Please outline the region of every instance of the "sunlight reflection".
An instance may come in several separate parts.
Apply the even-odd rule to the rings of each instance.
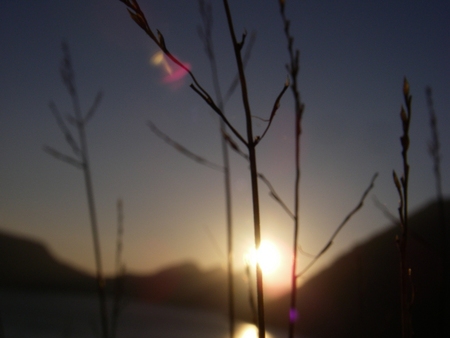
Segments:
[[[165,74],[162,80],[163,83],[174,83],[178,81],[183,79],[188,73],[186,70],[170,61],[165,55],[162,51],[158,51],[152,56],[150,60],[151,64],[152,64],[161,68]],[[187,63],[182,63],[186,68],[190,70],[191,66]]]
[[[256,326],[252,324],[244,323],[246,324],[240,324],[237,328],[236,334],[235,337],[238,338],[258,338],[258,330]],[[273,336],[266,332],[266,338],[273,338]]]

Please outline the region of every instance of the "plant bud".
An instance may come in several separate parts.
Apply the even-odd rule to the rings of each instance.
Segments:
[[[407,96],[409,95],[409,89],[410,87],[408,82],[406,78],[406,77],[404,78],[403,91],[404,95]]]

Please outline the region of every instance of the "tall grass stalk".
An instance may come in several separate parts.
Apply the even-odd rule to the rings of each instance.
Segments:
[[[401,108],[400,117],[401,117],[403,134],[400,139],[402,150],[403,173],[400,179],[394,169],[393,174],[394,183],[398,192],[400,200],[398,209],[401,231],[400,236],[397,236],[396,240],[400,255],[400,278],[401,300],[401,318],[402,338],[408,338],[412,337],[412,326],[410,309],[412,305],[412,299],[411,295],[413,291],[411,287],[411,269],[408,268],[407,261],[407,248],[409,235],[408,218],[408,193],[409,173],[410,167],[408,161],[408,152],[410,144],[409,132],[411,117],[411,104],[412,98],[410,94],[410,88],[408,82],[405,77],[403,85],[403,93],[406,110],[402,104]]]
[[[241,135],[227,119],[218,105],[208,92],[201,86],[194,75],[186,66],[170,53],[167,47],[164,37],[159,31],[155,34],[150,27],[145,17],[136,0],[119,0],[127,6],[128,11],[132,18],[162,50],[168,58],[186,71],[190,76],[193,81],[191,87],[222,119],[236,137],[247,147],[250,164],[254,225],[255,248],[259,249],[261,241],[260,212],[258,189],[258,178],[256,156],[256,146],[261,140],[267,131],[278,108],[282,96],[290,84],[286,83],[275,101],[270,117],[268,125],[261,137],[254,138],[252,127],[252,116],[248,96],[246,79],[244,71],[244,65],[241,53],[242,48],[245,42],[246,34],[244,34],[241,41],[237,40],[233,24],[230,8],[227,0],[223,0],[227,21],[237,65],[243,105],[244,107],[247,133],[246,138]],[[265,327],[264,302],[263,279],[261,267],[256,263],[258,324],[258,334],[259,338],[265,338]]]
[[[234,338],[235,326],[234,293],[233,270],[233,238],[232,215],[232,208],[229,154],[226,127],[224,121],[220,118],[220,125],[221,143],[224,174],[224,181],[227,237],[227,270],[228,292],[228,308],[229,330],[230,338]],[[216,99],[219,109],[224,112],[224,104],[220,84],[218,70],[214,50],[212,35],[212,24],[213,22],[211,4],[203,0],[199,0],[200,13],[203,25],[199,27],[199,34],[202,39],[209,62],[211,70],[212,80]]]
[[[239,74],[241,88],[242,100],[245,112],[247,135],[247,140],[246,145],[248,150],[250,166],[253,209],[254,225],[255,247],[258,251],[261,241],[260,212],[258,186],[258,176],[256,156],[256,146],[260,139],[254,139],[252,127],[252,117],[248,95],[246,78],[241,53],[242,46],[245,40],[245,33],[243,36],[242,41],[238,42],[235,32],[230,8],[227,0],[223,0],[229,29],[232,41]],[[265,326],[264,299],[262,270],[259,263],[256,264],[257,296],[258,330],[258,338],[264,338],[266,329]],[[282,91],[276,101],[268,126],[269,127],[273,117],[279,104],[279,101],[290,83],[286,83]],[[265,135],[264,131],[261,138]]]
[[[90,109],[83,115],[81,111],[77,89],[75,83],[74,73],[68,46],[64,41],[62,44],[63,59],[60,71],[63,82],[67,89],[72,100],[73,108],[73,114],[64,119],[52,101],[49,105],[57,123],[73,153],[73,156],[64,154],[48,146],[44,146],[45,151],[57,159],[72,165],[83,171],[93,242],[95,259],[97,290],[99,300],[102,334],[102,338],[108,338],[108,318],[107,314],[105,284],[102,268],[101,254],[94,195],[93,185],[88,154],[88,147],[85,127],[93,116],[97,109],[102,97],[102,92],[98,93]],[[74,138],[68,124],[74,125],[78,133],[78,141]]]
[[[123,246],[124,218],[123,209],[123,203],[122,199],[118,199],[117,204],[117,233],[116,246],[115,269],[116,269],[114,282],[113,299],[113,306],[111,316],[111,338],[115,338],[117,334],[118,321],[123,299],[124,291],[124,286],[125,268],[124,264],[122,260]]]
[[[448,233],[446,226],[445,203],[442,189],[441,160],[439,134],[437,124],[437,117],[435,112],[432,94],[432,87],[427,86],[425,90],[429,113],[431,134],[432,136],[431,141],[429,144],[429,152],[433,161],[433,169],[436,185],[436,194],[438,205],[439,219],[441,231],[441,251],[443,271],[442,282],[442,294],[440,300],[440,313],[441,331],[445,336],[449,336],[450,332],[448,332],[448,319],[447,315],[448,307],[447,302],[449,299],[449,291],[448,284],[449,278],[449,273],[447,269],[448,263],[448,251],[447,247],[448,239],[447,240]]]
[[[292,260],[290,305],[289,314],[289,338],[294,338],[295,325],[297,317],[296,301],[297,297],[297,265],[298,241],[300,222],[300,216],[299,212],[300,208],[300,180],[301,176],[300,163],[300,139],[302,130],[301,126],[304,109],[304,105],[301,101],[298,85],[299,61],[300,53],[297,48],[294,52],[293,43],[294,39],[290,32],[290,22],[287,18],[285,12],[285,0],[279,1],[281,15],[283,23],[285,36],[287,40],[287,46],[289,57],[289,62],[286,67],[290,76],[290,87],[294,98],[295,106],[295,173],[294,196],[294,226]]]

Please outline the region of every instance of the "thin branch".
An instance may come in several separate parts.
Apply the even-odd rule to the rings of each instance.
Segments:
[[[65,123],[61,115],[54,102],[50,100],[49,107],[53,116],[54,116],[58,126],[61,131],[64,135],[66,141],[72,149],[72,150],[76,156],[80,156],[81,155],[81,151],[79,146],[72,135],[71,131],[70,130]]]
[[[297,247],[299,253],[305,256],[310,258],[314,258],[316,255],[317,254],[312,254],[304,250],[301,245],[298,245],[298,249]]]
[[[241,54],[242,42],[239,44],[236,38],[233,21],[229,5],[227,0],[223,0],[224,9],[225,9],[228,26],[232,42],[240,80],[241,95],[245,113],[247,141],[247,146],[249,153],[250,171],[251,177],[252,199],[254,227],[255,249],[258,250],[260,246],[261,240],[260,211],[258,185],[256,151],[253,135],[251,114],[251,110],[249,101],[247,85],[247,80],[245,75],[243,62]],[[258,338],[264,338],[266,334],[266,329],[264,303],[264,292],[262,271],[260,265],[256,264],[257,303],[258,311]]]
[[[103,94],[100,90],[97,94],[91,107],[88,111],[86,115],[83,120],[83,123],[86,124],[88,123],[91,118],[92,118],[100,103],[103,96]]]
[[[234,142],[230,136],[230,135],[225,132],[223,132],[224,137],[226,141],[233,150],[242,157],[248,161],[249,159],[248,155],[241,150],[238,145]]]
[[[205,232],[213,247],[216,252],[221,258],[225,258],[227,256],[222,250],[217,240],[216,239],[208,226],[204,224],[203,226],[202,226],[205,231]]]
[[[74,76],[74,72],[67,43],[63,41],[62,45],[63,57],[60,72],[63,82],[67,89],[72,100],[73,107],[74,111],[73,115],[68,117],[68,121],[74,124],[78,132],[79,138],[79,143],[75,141],[69,129],[64,122],[60,114],[55,105],[51,102],[50,107],[59,127],[65,135],[66,141],[71,147],[73,151],[81,160],[76,160],[69,156],[63,154],[50,147],[44,147],[45,151],[56,158],[83,170],[86,192],[93,241],[96,270],[97,291],[98,291],[101,325],[103,338],[109,338],[108,317],[106,303],[105,283],[102,268],[100,242],[98,231],[96,211],[92,181],[88,156],[88,149],[84,123],[81,112]],[[96,109],[96,103],[92,106]]]
[[[263,138],[267,132],[271,124],[280,105],[280,101],[282,97],[290,85],[289,78],[288,78],[285,83],[282,90],[278,96],[277,97],[273,106],[271,114],[269,119],[268,124],[262,135],[259,138],[258,136],[256,142],[255,140],[255,145],[257,145]]]
[[[312,267],[315,263],[332,245],[335,238],[342,229],[348,222],[355,213],[359,211],[362,207],[365,199],[374,186],[374,183],[379,173],[375,173],[371,180],[370,184],[363,194],[359,202],[353,210],[348,214],[337,228],[321,251],[315,257],[300,273],[296,275],[296,278],[300,278],[308,270]]]
[[[280,205],[290,217],[294,219],[295,217],[291,210],[290,210],[284,202],[276,191],[275,189],[268,179],[261,173],[257,173],[258,178],[261,179],[264,184],[268,187],[269,191],[269,195],[280,204]],[[249,161],[249,159],[248,155],[243,152],[230,138],[228,134],[225,134],[226,140],[234,151],[242,157],[248,161]]]
[[[293,244],[293,252],[291,276],[290,311],[289,312],[289,328],[288,337],[293,338],[295,334],[295,322],[298,317],[297,312],[297,259],[297,254],[301,248],[298,243],[298,239],[300,231],[300,181],[301,177],[300,162],[300,142],[302,130],[302,118],[304,110],[304,105],[301,101],[300,92],[298,88],[298,77],[300,66],[300,53],[298,49],[294,49],[294,38],[290,32],[290,22],[287,18],[285,12],[285,0],[279,0],[280,12],[284,28],[284,34],[286,38],[289,58],[289,63],[285,66],[291,78],[291,90],[294,98],[295,108],[295,172],[294,195],[294,221]]]
[[[435,112],[432,94],[432,88],[428,85],[425,90],[426,94],[427,102],[429,113],[431,134],[432,138],[429,144],[429,152],[433,161],[433,169],[436,186],[436,190],[439,214],[441,242],[440,249],[442,260],[442,266],[444,267],[448,266],[448,256],[447,241],[448,234],[443,193],[442,188],[441,163],[440,144],[436,113]],[[447,302],[449,291],[448,283],[449,277],[448,269],[443,269],[442,286],[440,306],[440,323],[443,335],[449,336],[450,332],[445,320],[448,306],[446,302]]]
[[[258,173],[258,177],[262,180],[269,189],[270,190],[269,195],[278,202],[281,206],[286,212],[290,217],[294,219],[295,217],[294,215],[282,200],[279,196],[270,182],[262,173]]]
[[[397,225],[401,223],[400,222],[398,218],[389,211],[385,204],[381,203],[375,195],[374,194],[372,198],[375,205],[384,215],[387,219],[389,219],[392,223]]]
[[[220,120],[220,128],[222,152],[223,161],[224,177],[225,206],[226,216],[227,270],[228,307],[228,316],[229,332],[230,338],[234,338],[235,332],[235,310],[234,289],[233,236],[231,188],[229,156],[228,144],[225,137],[226,130],[226,126],[223,120]],[[203,28],[199,27],[199,33],[203,32],[203,41],[206,53],[208,57],[210,66],[214,90],[219,107],[224,113],[224,107],[223,98],[220,85],[218,69],[214,51],[214,46],[212,36],[212,28],[213,20],[211,3],[203,0],[199,0],[200,12],[203,22]]]
[[[183,146],[179,143],[175,141],[156,127],[156,126],[151,120],[146,123],[153,133],[176,150],[184,155],[198,163],[215,170],[222,172],[224,172],[223,166],[217,164],[209,161],[206,159],[194,153]]]
[[[48,146],[44,146],[43,149],[46,152],[50,155],[59,160],[67,163],[74,166],[78,169],[83,169],[83,163],[76,159],[68,155],[66,155]]]
[[[149,127],[154,134],[160,138],[165,142],[184,155],[193,160],[201,164],[210,168],[218,171],[223,172],[224,168],[223,167],[204,158],[192,152],[171,138],[160,130],[156,126],[153,122],[149,121],[147,123]],[[269,189],[269,195],[276,200],[285,211],[291,218],[295,218],[293,214],[286,205],[278,194],[273,186],[270,182],[262,173],[258,173],[258,176]],[[225,138],[228,143],[233,150],[247,160],[248,160],[248,156],[240,150],[238,146],[230,139],[229,135],[225,133]],[[300,251],[307,256],[313,256],[306,252]]]
[[[246,47],[243,58],[243,62],[244,68],[245,68],[250,58],[253,47],[256,40],[256,32],[252,32],[251,36],[250,34],[250,39]],[[235,90],[239,84],[239,74],[236,74],[235,78],[233,79],[227,92],[224,97],[224,105],[226,104],[233,94]]]
[[[209,96],[204,94],[196,87],[192,84],[189,86],[208,104],[222,119],[225,123],[240,141],[247,146],[249,146],[247,142],[228,120],[225,116],[222,111]]]
[[[111,338],[115,338],[117,335],[117,331],[118,321],[119,317],[124,294],[124,287],[125,267],[122,262],[123,244],[124,222],[123,205],[123,201],[119,198],[117,201],[117,227],[116,250],[115,264],[116,266],[116,274],[114,280],[113,305],[111,316]]]

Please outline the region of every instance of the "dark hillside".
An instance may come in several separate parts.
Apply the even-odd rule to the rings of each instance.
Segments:
[[[80,291],[91,292],[95,291],[95,283],[91,276],[56,260],[49,252],[45,246],[37,242],[31,240],[0,232],[0,287],[7,288],[19,288],[41,290],[68,291]]]
[[[339,258],[326,269],[309,280],[299,289],[298,304],[300,316],[298,326],[299,331],[305,335],[317,338],[322,337],[400,337],[400,295],[399,272],[399,256],[394,237],[400,232],[398,226],[394,226],[356,247]],[[415,293],[415,298],[412,308],[413,328],[416,337],[441,337],[438,324],[440,292],[442,285],[442,262],[440,254],[440,232],[437,203],[428,205],[410,217],[411,236],[409,240],[409,259]],[[284,296],[268,311],[276,321],[276,313],[287,310],[288,299]],[[450,222],[450,201],[446,201],[447,229]]]

